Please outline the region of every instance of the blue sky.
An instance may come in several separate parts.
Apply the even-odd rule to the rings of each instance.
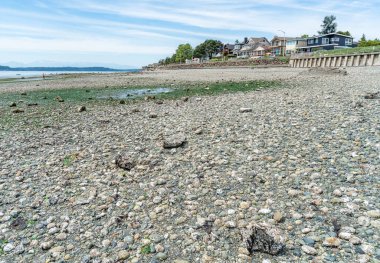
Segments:
[[[305,33],[310,35],[317,34],[324,16],[332,14],[337,16],[338,30],[349,30],[357,40],[364,33],[371,38],[380,37],[380,0],[369,1],[322,0],[318,1],[292,0],[268,0],[260,1],[238,0],[234,1],[218,0],[165,1],[161,0],[114,0],[110,1],[92,0],[0,0],[0,64],[35,66],[91,66],[100,65],[116,67],[124,67],[128,66],[139,67],[171,55],[179,44],[188,42],[194,46],[207,39],[215,39],[232,43],[237,39],[253,36],[264,36],[270,39],[276,34],[283,35],[278,30],[284,30],[287,36],[298,36]]]

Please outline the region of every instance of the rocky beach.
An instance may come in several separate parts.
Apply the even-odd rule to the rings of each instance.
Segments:
[[[135,73],[62,75],[51,80],[43,80],[0,83],[0,263],[27,262],[124,262],[145,263],[168,262],[178,263],[207,262],[275,263],[282,262],[380,262],[380,67],[358,67],[343,69],[236,68],[169,70]],[[241,92],[215,94],[211,96],[185,96],[172,99],[151,99],[120,103],[111,101],[66,102],[64,96],[48,105],[33,102],[28,95],[41,90],[70,90],[138,86],[173,87],[199,85],[207,89],[209,84],[234,83],[244,86],[251,81],[274,81],[280,85]],[[12,104],[2,99],[12,93],[24,96]]]

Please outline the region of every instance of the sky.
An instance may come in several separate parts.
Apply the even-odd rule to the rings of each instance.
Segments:
[[[155,62],[174,53],[180,43],[190,43],[193,47],[207,39],[216,39],[226,43],[234,43],[236,39],[241,40],[245,37],[266,37],[270,40],[275,35],[283,36],[282,30],[286,36],[294,37],[304,34],[315,35],[320,28],[323,18],[327,15],[337,16],[338,30],[349,30],[357,41],[364,34],[369,38],[380,37],[380,0],[355,1],[339,0],[266,0],[262,1],[238,0],[192,0],[186,1],[166,0],[114,0],[110,1],[100,0],[0,0],[0,65],[21,66],[105,66],[117,68],[137,68]]]

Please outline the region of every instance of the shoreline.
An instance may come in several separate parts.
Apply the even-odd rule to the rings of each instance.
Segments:
[[[230,67],[226,68],[182,69],[170,70],[144,71],[135,73],[90,74],[66,74],[54,76],[54,79],[28,82],[9,82],[5,83],[0,81],[0,93],[11,92],[23,92],[35,90],[60,89],[95,88],[121,87],[140,86],[169,85],[178,85],[199,83],[236,82],[241,82],[253,80],[280,80],[295,77],[301,72],[305,71],[305,69],[295,69],[279,67],[274,68],[270,67],[266,68],[254,68],[250,67],[244,68]]]
[[[52,88],[74,85],[75,89],[64,89],[69,94],[95,87],[104,90],[112,83],[123,85],[170,83],[177,85],[193,84],[193,88],[205,90],[224,85],[232,88],[260,80],[284,82],[283,88],[253,89],[247,92],[225,93],[213,96],[199,94],[168,100],[142,100],[137,103],[122,103],[110,100],[99,103],[80,101],[71,103],[50,98],[51,104],[25,106],[23,113],[8,105],[0,106],[0,164],[0,205],[0,258],[12,262],[93,261],[114,263],[122,261],[148,263],[160,261],[188,263],[197,262],[308,262],[312,256],[315,261],[364,262],[380,260],[379,206],[380,136],[379,132],[380,98],[376,97],[380,86],[380,66],[345,70],[249,69],[203,70],[156,72],[134,76],[85,76],[59,79]],[[277,235],[284,251],[278,255],[256,252],[251,254],[247,247],[247,236],[257,224]],[[36,88],[34,81],[31,86],[21,82],[12,87],[23,100],[24,106]],[[55,81],[40,82],[48,87]]]

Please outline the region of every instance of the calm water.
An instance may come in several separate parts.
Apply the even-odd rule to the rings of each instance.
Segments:
[[[9,78],[27,78],[31,77],[42,78],[42,75],[45,74],[45,76],[52,76],[58,74],[62,74],[69,73],[67,74],[80,73],[110,73],[131,72],[135,72],[139,70],[126,70],[128,71],[124,71],[112,72],[113,71],[105,72],[97,72],[99,71],[94,72],[82,71],[78,72],[74,71],[45,71],[47,72],[41,71],[0,71],[0,79]]]
[[[153,89],[129,89],[122,91],[118,90],[113,93],[106,96],[101,96],[97,98],[104,99],[125,99],[137,97],[145,95],[152,95],[164,93],[168,93],[172,91],[172,89],[168,88],[157,88]]]

